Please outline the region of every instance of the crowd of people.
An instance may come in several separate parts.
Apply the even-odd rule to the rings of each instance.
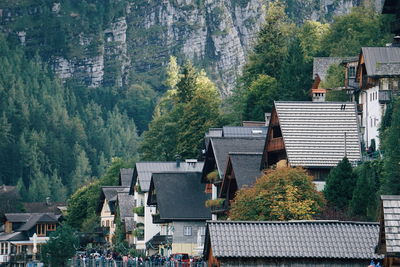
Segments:
[[[191,267],[203,267],[203,260],[199,257],[191,257],[189,263],[183,262],[178,262],[174,261],[171,257],[162,256],[157,254],[157,255],[148,256],[144,257],[140,256],[133,256],[129,254],[125,255],[120,254],[116,252],[104,251],[105,252],[91,251],[78,251],[73,259],[71,259],[71,266],[78,267],[125,267],[148,266],[158,266]]]

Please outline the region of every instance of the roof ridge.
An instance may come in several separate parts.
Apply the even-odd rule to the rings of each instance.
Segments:
[[[228,152],[229,155],[261,155],[264,153],[260,152]]]
[[[379,225],[379,222],[372,222],[354,221],[350,221],[330,220],[302,220],[282,221],[225,221],[217,220],[219,221],[208,220],[207,222],[208,224],[215,223],[239,224],[294,224],[292,223],[301,224],[299,223],[308,224],[328,224],[332,223],[341,224],[355,224],[374,225]]]

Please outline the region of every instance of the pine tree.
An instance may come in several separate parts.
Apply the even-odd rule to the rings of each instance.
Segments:
[[[350,213],[354,216],[360,216],[365,219],[374,220],[378,218],[376,218],[378,207],[378,196],[380,175],[382,167],[381,161],[375,161],[373,162],[365,162],[359,166],[357,168],[355,171],[357,175],[357,182],[354,190],[352,199],[350,203]]]
[[[400,99],[396,99],[393,104],[393,108],[391,121],[390,125],[386,130],[384,134],[384,138],[382,146],[384,150],[384,168],[381,191],[382,194],[395,195],[400,194],[400,155],[399,151],[400,143]]]
[[[187,61],[183,67],[181,77],[179,81],[176,85],[177,89],[177,94],[179,103],[186,103],[190,101],[193,97],[196,90],[197,74],[196,69],[195,69],[190,61]]]
[[[324,192],[325,197],[329,205],[339,209],[343,210],[347,209],[352,198],[355,185],[357,179],[354,173],[351,165],[347,157],[344,157],[342,161],[340,161],[336,167],[331,170],[327,179]]]

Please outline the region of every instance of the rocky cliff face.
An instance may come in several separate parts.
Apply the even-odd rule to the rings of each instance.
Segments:
[[[228,95],[234,86],[236,80],[245,62],[248,53],[265,16],[265,9],[269,0],[119,0],[101,1],[91,0],[87,6],[76,6],[66,1],[54,1],[48,0],[41,4],[36,1],[23,1],[19,4],[11,1],[0,4],[0,29],[16,39],[21,44],[31,49],[32,53],[38,49],[62,79],[75,78],[89,87],[110,86],[121,86],[134,82],[140,83],[146,82],[162,90],[163,70],[171,54],[181,60],[190,59],[198,66],[206,69],[208,73],[219,85],[223,96]],[[290,15],[299,23],[306,19],[321,20],[329,20],[335,15],[349,12],[352,7],[360,4],[363,0],[292,0],[287,2]],[[118,11],[105,13],[101,19],[95,17],[99,10],[105,10],[114,6],[119,7]],[[28,21],[37,21],[39,17],[45,22],[37,25]],[[379,10],[382,0],[374,0]]]

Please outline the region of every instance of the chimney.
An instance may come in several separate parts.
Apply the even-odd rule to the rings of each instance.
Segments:
[[[180,155],[177,155],[175,156],[176,160],[176,167],[179,168],[180,168],[181,158],[180,160]]]
[[[393,38],[392,47],[400,47],[400,36],[396,36]]]
[[[46,205],[50,206],[51,205],[50,198],[51,197],[46,197]]]

